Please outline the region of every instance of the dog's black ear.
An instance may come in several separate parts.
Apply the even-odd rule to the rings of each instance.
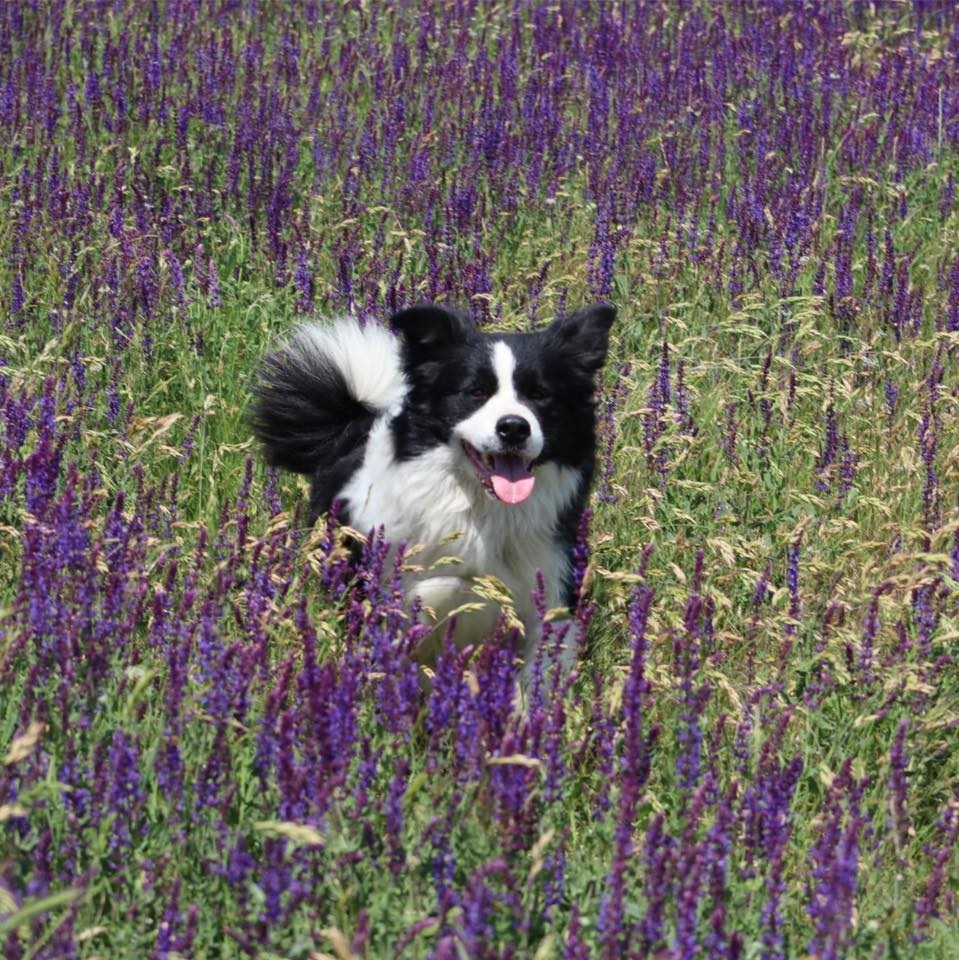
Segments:
[[[410,348],[429,352],[434,349],[465,341],[474,326],[470,319],[457,311],[436,304],[417,304],[398,313],[391,318],[390,323]]]
[[[616,315],[615,307],[604,304],[598,304],[559,318],[546,330],[554,344],[585,370],[590,373],[594,373],[602,367],[605,362],[609,343],[609,332]]]

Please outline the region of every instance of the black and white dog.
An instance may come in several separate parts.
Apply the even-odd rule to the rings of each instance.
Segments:
[[[407,585],[410,598],[417,596],[438,626],[419,653],[423,660],[433,656],[449,613],[471,603],[472,612],[455,617],[454,636],[459,645],[480,641],[494,630],[501,608],[473,594],[474,578],[495,576],[510,590],[517,615],[525,627],[524,658],[529,669],[539,636],[539,621],[532,599],[538,569],[545,579],[547,608],[571,606],[571,553],[595,468],[594,377],[605,362],[614,309],[602,304],[562,317],[538,333],[482,333],[463,314],[433,304],[408,308],[390,319],[397,336],[382,327],[349,319],[301,327],[286,345],[266,358],[259,374],[252,424],[271,464],[312,476],[311,520],[340,500],[340,519],[363,533],[381,525],[389,542],[423,546]],[[578,638],[570,637],[563,651],[564,666],[575,656]]]

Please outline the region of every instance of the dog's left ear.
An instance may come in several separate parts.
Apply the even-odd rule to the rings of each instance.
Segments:
[[[401,335],[409,347],[418,351],[427,352],[466,340],[473,326],[469,318],[457,311],[435,304],[424,303],[412,306],[394,315],[390,321],[391,326]]]
[[[605,362],[609,343],[609,332],[616,315],[615,307],[605,304],[598,304],[559,318],[546,330],[555,344],[586,371],[591,374],[599,370]]]

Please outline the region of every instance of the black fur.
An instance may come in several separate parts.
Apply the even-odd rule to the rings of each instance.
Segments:
[[[433,305],[413,307],[395,316],[391,322],[403,339],[403,365],[410,387],[404,407],[391,426],[398,460],[410,460],[432,448],[449,442],[454,426],[477,410],[496,389],[495,377],[489,364],[488,339],[479,332],[473,322],[460,313]]]
[[[296,349],[287,348],[268,356],[263,363],[254,390],[255,399],[250,418],[254,433],[263,445],[268,464],[311,476],[310,522],[331,508],[333,499],[362,461],[365,444],[377,412],[353,396],[341,371],[318,354],[305,354]]]

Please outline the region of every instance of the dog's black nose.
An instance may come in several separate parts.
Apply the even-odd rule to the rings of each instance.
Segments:
[[[496,433],[503,442],[510,445],[518,445],[522,443],[530,436],[531,430],[530,425],[526,419],[517,415],[507,415],[499,419],[496,424]]]

